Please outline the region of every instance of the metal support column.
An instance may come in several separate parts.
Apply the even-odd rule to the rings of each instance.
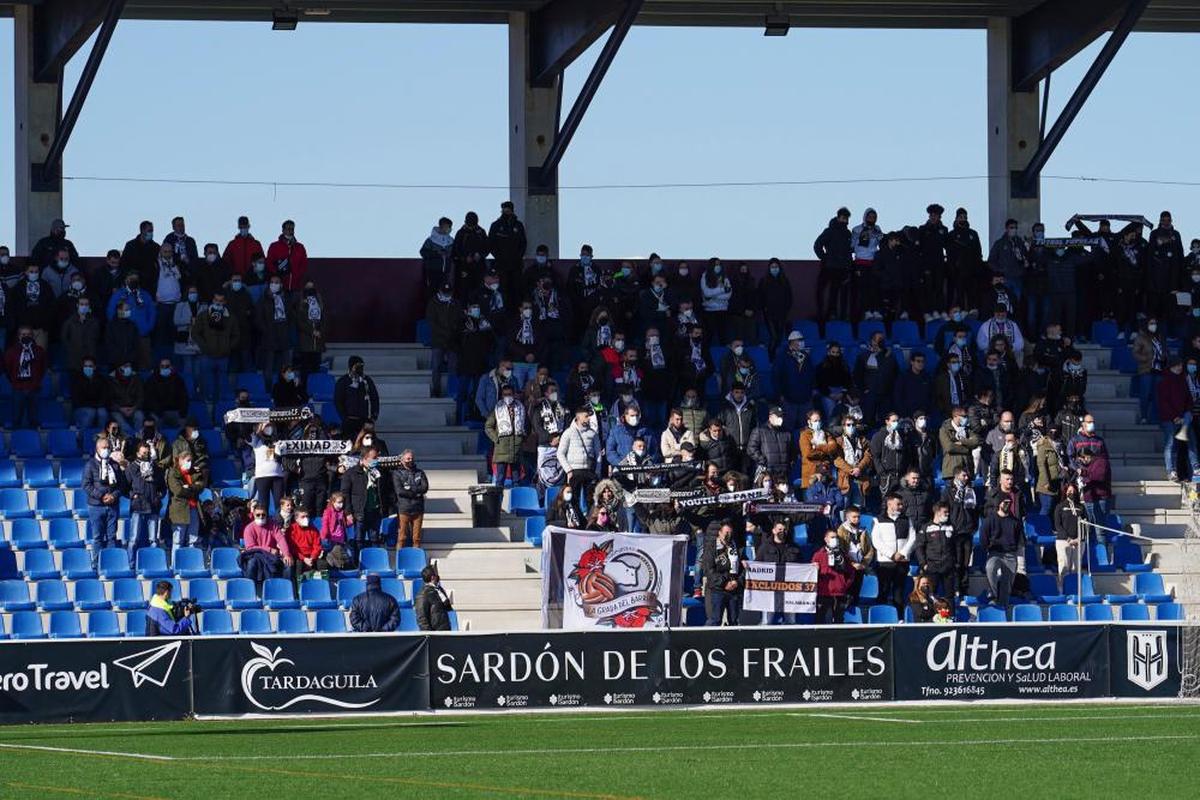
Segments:
[[[48,186],[41,182],[41,165],[45,161],[58,124],[62,96],[61,73],[49,82],[36,80],[35,57],[34,16],[38,7],[18,3],[14,8],[14,113],[15,173],[14,188],[15,226],[14,253],[27,256],[37,240],[48,233],[51,221],[64,215],[61,178]]]
[[[511,196],[517,214],[524,222],[531,252],[538,244],[547,244],[552,257],[557,257],[559,246],[558,233],[559,229],[557,175],[552,173],[546,181],[540,180],[542,167],[557,134],[562,88],[562,75],[557,76],[548,87],[534,86],[532,79],[528,44],[530,15],[526,12],[514,12],[509,15],[509,152]]]
[[[1011,89],[1011,20],[1007,18],[989,18],[987,33],[988,165],[989,230],[991,242],[1003,235],[1005,220],[1011,217],[1018,220],[1023,233],[1028,235],[1034,222],[1040,219],[1040,200],[1035,186],[1032,196],[1015,197],[1011,176],[1026,167],[1038,144],[1040,137],[1039,98],[1036,85],[1032,91],[1018,92]]]

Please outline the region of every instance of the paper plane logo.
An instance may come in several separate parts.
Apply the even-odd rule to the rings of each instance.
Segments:
[[[182,640],[177,640],[168,644],[142,651],[114,660],[113,664],[129,672],[135,689],[148,682],[161,688],[166,685],[182,645]]]

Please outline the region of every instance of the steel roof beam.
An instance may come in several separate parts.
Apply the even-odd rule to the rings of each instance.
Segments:
[[[604,31],[616,22],[624,5],[620,0],[553,0],[541,9],[530,14],[529,39],[529,59],[533,86],[550,87],[559,74],[603,35]]]
[[[1129,0],[1048,0],[1028,12],[1014,18],[1012,25],[1012,87],[1014,91],[1034,91],[1041,80],[1083,50],[1106,31],[1113,28],[1127,7]]]

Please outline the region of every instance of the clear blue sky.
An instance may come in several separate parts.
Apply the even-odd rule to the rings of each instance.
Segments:
[[[66,175],[507,186],[507,32],[503,26],[361,26],[303,23],[295,33],[272,32],[267,24],[121,22],[66,154]],[[604,184],[986,175],[984,31],[843,31],[794,29],[787,38],[765,39],[759,29],[638,28],[632,30],[563,162],[559,178],[564,187]],[[978,179],[822,186],[612,190],[564,188],[560,196],[563,255],[590,241],[601,257],[643,256],[653,249],[671,257],[811,258],[811,242],[838,205],[876,207],[885,228],[922,220],[927,202],[969,207],[981,232],[986,230],[986,182]],[[226,242],[240,213],[250,214],[260,238],[277,236],[280,220],[292,217],[312,255],[413,257],[438,215],[460,220],[469,208],[490,222],[506,189],[362,190],[69,182],[64,212],[79,250],[93,255],[121,245],[147,217],[163,232],[174,214],[184,214],[198,240]],[[1200,175],[1194,132],[1200,124],[1200,90],[1194,82],[1196,35],[1140,34],[1132,36],[1048,166],[1045,174],[1196,181]],[[1146,213],[1172,208],[1184,237],[1200,236],[1200,188],[1043,181],[1043,217],[1055,228],[1073,212]],[[0,243],[13,240],[12,126],[0,127]],[[1096,44],[1054,76],[1053,107],[1059,109],[1098,48]],[[0,109],[12,109],[12,58],[0,56]],[[600,45],[570,68],[565,102],[571,102]],[[0,54],[11,54],[12,21],[0,19]],[[72,87],[86,57],[86,47],[67,69]]]

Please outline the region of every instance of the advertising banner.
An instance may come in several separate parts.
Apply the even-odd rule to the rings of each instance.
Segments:
[[[0,644],[0,724],[63,721],[127,721],[186,718],[192,705],[189,690],[190,642],[186,640],[135,639],[131,640],[87,640],[40,642],[7,642]]]
[[[783,564],[750,561],[745,563],[745,588],[743,598],[743,609],[771,613],[815,613],[818,567],[814,564],[787,563]]]
[[[193,640],[195,713],[199,715],[226,715],[316,712],[320,713],[409,711],[429,708],[426,639],[420,636],[358,636],[307,638],[273,637],[207,638]]]
[[[1181,670],[1183,663],[1184,630],[1182,626],[1170,625],[1114,625],[1109,628],[1110,662],[1112,667],[1111,694],[1118,697],[1177,697],[1181,690]]]
[[[543,542],[543,627],[576,630],[614,628],[659,628],[678,625],[682,600],[682,587],[687,541],[686,536],[662,536],[584,531],[552,527],[545,530]]]
[[[1068,699],[1109,696],[1109,667],[1107,629],[1102,626],[1051,625],[987,625],[948,626],[932,625],[896,626],[893,630],[893,649],[896,680],[895,693],[897,700]]]
[[[886,628],[767,628],[690,630],[442,636],[430,637],[430,698],[434,709],[487,709],[525,707],[713,705],[735,703],[867,702],[892,699],[890,630]]]

